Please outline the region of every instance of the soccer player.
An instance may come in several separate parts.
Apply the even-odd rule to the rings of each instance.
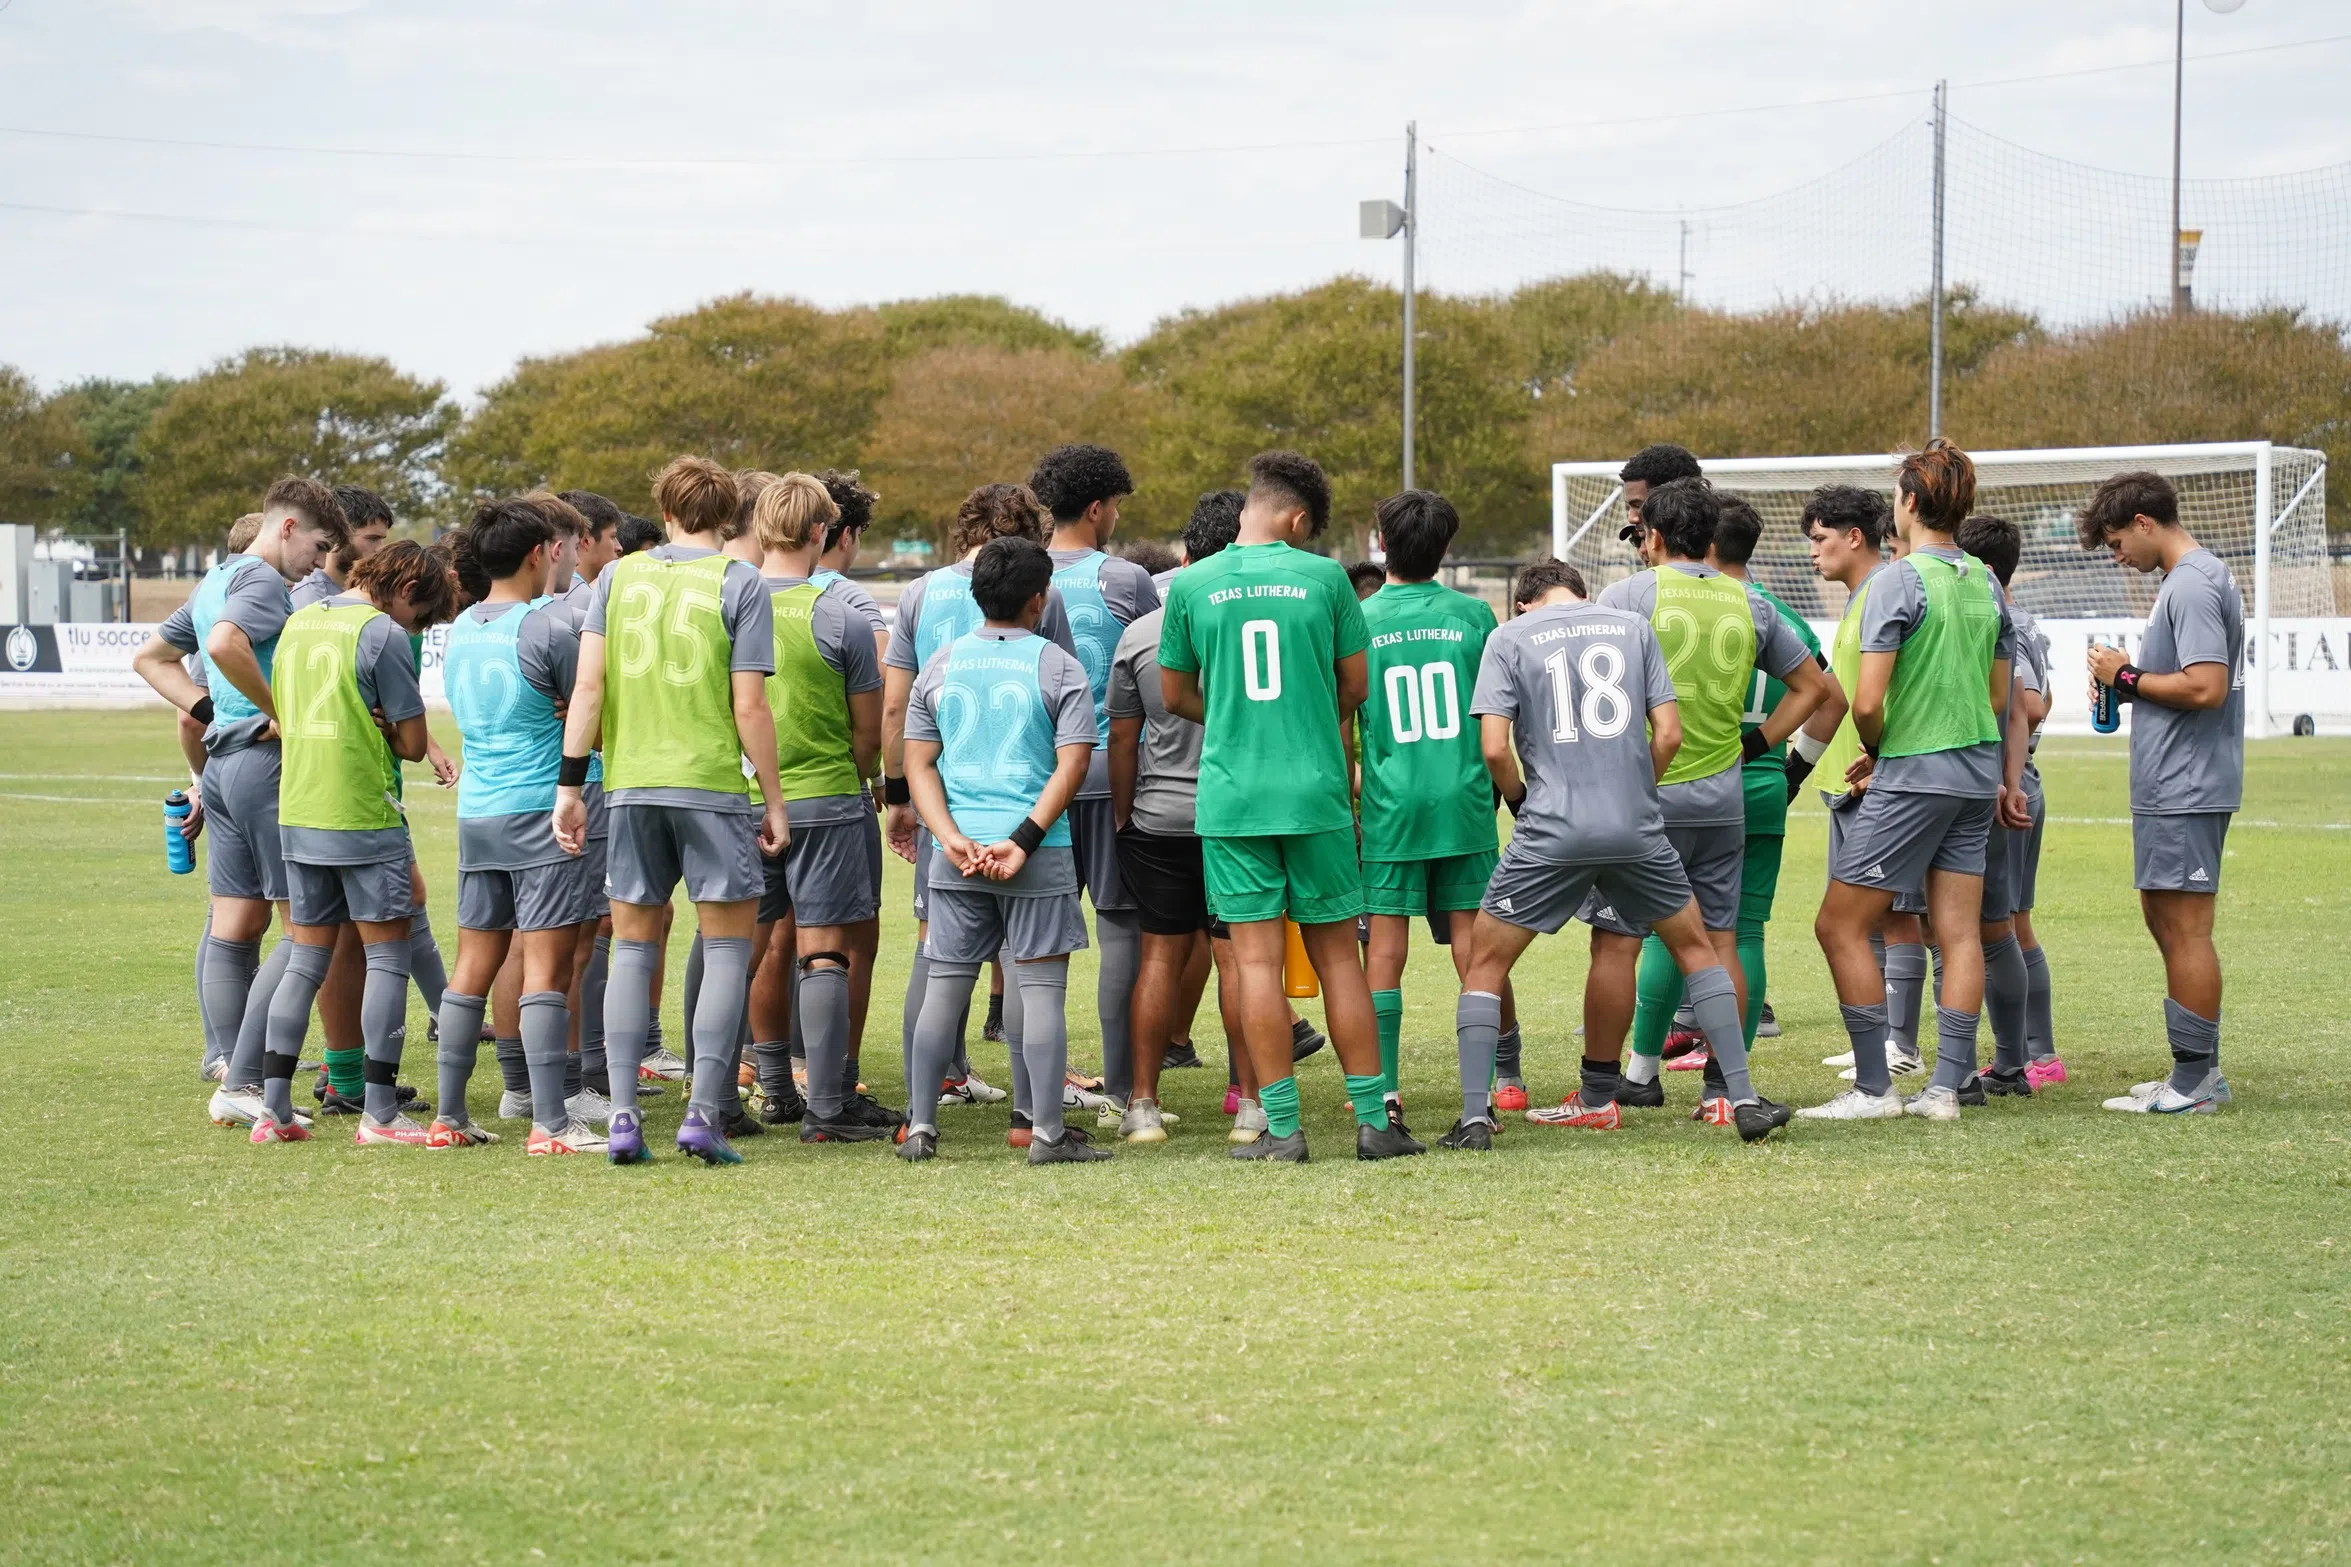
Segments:
[[[1097,730],[1087,671],[1075,657],[1034,633],[1052,590],[1053,564],[1045,549],[1023,536],[991,539],[974,558],[969,590],[986,620],[928,661],[909,694],[904,755],[908,785],[935,845],[930,861],[929,973],[914,1036],[909,1125],[897,1152],[911,1162],[936,1157],[937,1106],[981,964],[1001,951],[1009,956],[1023,1003],[1023,1065],[1029,1077],[1032,1130],[1026,1156],[1030,1164],[1101,1161],[1111,1156],[1063,1121],[1068,954],[1086,945],[1067,810],[1087,772]]]
[[[582,796],[588,820],[581,876],[590,892],[590,913],[580,926],[574,962],[577,976],[569,998],[579,1051],[583,1118],[599,1122],[609,1115],[609,1089],[602,1020],[611,942],[610,908],[603,895],[608,834],[600,754],[593,754]],[[586,529],[577,546],[572,582],[557,593],[559,606],[573,633],[575,670],[577,636],[593,594],[593,582],[619,555],[619,531],[625,516],[611,500],[592,491],[560,491],[561,499],[586,521]]]
[[[313,480],[285,477],[272,484],[263,500],[260,525],[247,545],[209,570],[186,604],[172,614],[134,658],[135,670],[165,699],[206,727],[202,793],[211,841],[206,863],[211,915],[204,953],[201,1010],[207,1034],[233,1052],[208,1108],[217,1124],[252,1126],[266,1118],[262,1097],[265,1031],[269,1002],[292,954],[283,930],[288,898],[279,816],[282,748],[269,684],[278,640],[292,611],[288,587],[308,575],[319,555],[343,542],[346,522],[331,490]],[[282,936],[264,963],[259,955],[275,906]],[[182,661],[201,654],[205,685],[198,685]]]
[[[333,487],[337,501],[344,511],[347,526],[344,540],[321,557],[314,567],[290,589],[290,600],[297,611],[347,591],[351,568],[383,545],[396,521],[387,503],[374,492],[356,485],[340,484]]]
[[[1388,579],[1387,574],[1381,565],[1368,561],[1358,561],[1347,566],[1346,570],[1349,583],[1359,602],[1366,601],[1378,592]]]
[[[1870,582],[1859,625],[1859,668],[1851,707],[1862,754],[1845,775],[1863,788],[1834,808],[1854,812],[1830,858],[1830,883],[1814,928],[1829,963],[1855,1059],[1854,1088],[1801,1113],[1816,1119],[1857,1120],[1912,1115],[1939,1122],[1959,1119],[1961,1090],[1973,1075],[1984,975],[1980,922],[1987,841],[1995,814],[2022,827],[2021,748],[2009,747],[2001,716],[2007,710],[2013,635],[2004,595],[1984,564],[1960,551],[1952,536],[1973,505],[1974,471],[1966,454],[1939,436],[1899,465],[1894,513],[1910,551]],[[1922,884],[1944,965],[1935,1072],[1930,1087],[1906,1100],[1894,1094],[1886,1060],[1886,988],[1868,941],[1902,889],[1919,890]]]
[[[2223,978],[2212,935],[2226,832],[2242,797],[2245,646],[2242,599],[2227,567],[2180,526],[2177,496],[2170,482],[2153,472],[2131,471],[2105,479],[2078,515],[2078,533],[2085,550],[2106,550],[2119,566],[2163,574],[2135,662],[2120,647],[2098,646],[2090,652],[2091,677],[2131,703],[2130,766],[2134,875],[2145,921],[2167,969],[2165,1023],[2173,1061],[2171,1073],[2104,1102],[2109,1110],[2151,1114],[2212,1113],[2231,1096],[2219,1062]]]
[[[1134,490],[1129,471],[1116,453],[1098,445],[1068,444],[1054,448],[1039,460],[1028,483],[1054,524],[1049,546],[1077,657],[1087,673],[1097,716],[1097,748],[1069,817],[1079,873],[1095,909],[1095,943],[1098,953],[1097,1009],[1103,1045],[1103,1124],[1117,1125],[1133,1092],[1131,1007],[1139,965],[1141,929],[1134,898],[1121,877],[1111,801],[1106,701],[1113,655],[1127,626],[1161,606],[1148,572],[1131,561],[1104,553],[1118,526],[1121,501]]]
[[[1683,740],[1659,786],[1664,819],[1722,967],[1731,972],[1743,1019],[1752,988],[1741,972],[1737,934],[1746,846],[1743,764],[1789,738],[1827,698],[1829,687],[1815,655],[1762,593],[1705,563],[1720,518],[1721,498],[1702,477],[1661,482],[1643,495],[1638,551],[1647,568],[1602,591],[1598,603],[1640,614],[1651,623],[1673,676]],[[1641,982],[1632,1039],[1634,1053],[1618,1103],[1628,1108],[1661,1106],[1666,1100],[1658,1075],[1664,1039],[1683,994],[1683,970],[1668,951],[1659,950]],[[1728,1126],[1734,1104],[1710,1051],[1698,1118]],[[1753,730],[1744,727],[1751,681],[1758,670],[1784,684],[1785,692]],[[1629,920],[1607,927],[1626,937],[1644,934]],[[1559,1112],[1535,1112],[1544,1121]]]
[[[1247,1047],[1255,1065],[1270,1135],[1234,1148],[1233,1157],[1303,1163],[1308,1155],[1292,1061],[1292,1033],[1283,985],[1286,916],[1297,923],[1323,989],[1327,1027],[1357,1119],[1357,1157],[1376,1160],[1425,1152],[1424,1146],[1388,1123],[1375,1020],[1354,927],[1364,911],[1343,726],[1365,699],[1368,631],[1343,567],[1294,547],[1323,532],[1331,510],[1327,478],[1316,463],[1292,451],[1268,451],[1251,458],[1249,490],[1235,544],[1182,572],[1172,585],[1159,652],[1164,706],[1205,726],[1196,818],[1211,909],[1231,929]]]
[[[410,979],[409,919],[413,906],[412,850],[398,788],[399,762],[425,760],[426,725],[415,657],[407,639],[447,616],[452,606],[452,582],[444,560],[421,545],[404,541],[383,546],[351,569],[348,590],[290,616],[272,664],[271,693],[283,735],[284,769],[279,815],[287,871],[292,952],[269,1008],[262,1091],[268,1114],[254,1124],[253,1143],[302,1141],[311,1135],[292,1114],[291,1082],[318,988],[326,977],[340,925],[356,924],[366,965],[360,1021],[365,1050],[363,1104],[355,1136],[358,1145],[427,1146],[429,1131],[400,1110],[397,1089]]]
[[[765,681],[774,668],[772,606],[756,569],[720,553],[721,530],[731,522],[739,496],[732,473],[706,458],[682,455],[663,468],[654,489],[671,542],[617,561],[599,576],[582,631],[577,676],[567,716],[553,827],[557,842],[575,856],[585,849],[586,811],[582,795],[591,750],[602,740],[609,826],[607,884],[616,932],[606,996],[605,1034],[613,1104],[606,1155],[616,1164],[648,1160],[637,1107],[638,1061],[646,1043],[652,962],[663,927],[661,912],[684,879],[706,949],[692,1043],[693,1087],[677,1140],[680,1150],[711,1165],[740,1163],[720,1120],[726,1100],[738,1097],[730,1072],[745,1000],[762,873],[758,857],[780,853],[790,840]],[[757,777],[758,800],[745,794],[741,764],[747,757]]]
[[[882,677],[870,623],[846,595],[812,577],[829,527],[838,520],[838,507],[817,477],[796,471],[764,489],[754,511],[754,531],[764,551],[763,584],[771,600],[776,671],[766,685],[779,748],[778,773],[793,833],[787,852],[768,862],[761,920],[794,922],[794,952],[763,955],[763,963],[798,964],[797,1015],[808,1071],[803,1143],[874,1141],[891,1136],[901,1119],[858,1092],[853,1062],[850,930],[878,917],[880,890],[872,849],[873,811],[863,787],[879,752]],[[766,1008],[754,1021],[754,1053],[772,1102],[793,1086],[785,1020]],[[768,996],[790,992],[789,985],[770,985]]]
[[[1399,1070],[1403,1001],[1400,986],[1407,962],[1412,919],[1429,910],[1446,918],[1457,975],[1469,959],[1468,936],[1498,858],[1495,806],[1475,723],[1465,723],[1464,695],[1474,691],[1485,645],[1497,623],[1489,605],[1433,580],[1460,525],[1455,506],[1435,491],[1408,490],[1379,502],[1376,525],[1386,564],[1384,586],[1362,602],[1368,642],[1368,693],[1359,714],[1361,866],[1370,926],[1367,967],[1390,1123],[1402,1128]]]
[[[1732,1108],[1727,1120],[1750,1143],[1786,1123],[1789,1111],[1756,1095],[1748,1078],[1735,988],[1703,921],[1665,818],[1660,784],[1684,741],[1674,682],[1649,618],[1629,608],[1588,603],[1574,567],[1548,559],[1523,571],[1516,599],[1533,607],[1489,636],[1471,704],[1490,775],[1517,820],[1469,937],[1471,949],[1457,1011],[1457,1052],[1463,1111],[1440,1145],[1469,1152],[1490,1149],[1496,1127],[1489,1101],[1504,980],[1536,935],[1556,933],[1573,916],[1592,925],[1591,960],[1584,996],[1585,1042],[1578,1089],[1540,1123],[1607,1130],[1620,1126],[1621,1050],[1634,1005],[1635,971],[1644,926],[1656,929],[1686,976],[1688,994]],[[1648,513],[1669,528],[1681,525],[1670,503]]]
[[[520,933],[520,1027],[532,1124],[525,1153],[552,1156],[602,1151],[606,1141],[568,1107],[569,988],[580,929],[591,922],[599,889],[587,883],[587,864],[554,843],[551,826],[563,724],[576,670],[578,634],[562,601],[543,595],[555,530],[543,512],[524,498],[484,504],[469,523],[473,558],[492,580],[485,598],[456,617],[448,637],[443,668],[447,698],[464,740],[466,763],[457,794],[460,934],[455,977],[443,996],[439,1045],[440,1113],[427,1132],[430,1147],[472,1146],[495,1139],[471,1121],[465,1101],[489,988]]]

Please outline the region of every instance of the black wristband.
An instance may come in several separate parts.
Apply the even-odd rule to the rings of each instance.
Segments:
[[[2118,671],[2113,685],[2118,694],[2126,699],[2135,698],[2138,684],[2147,671],[2126,662]]]
[[[909,780],[903,776],[894,777],[884,774],[882,781],[883,800],[886,805],[904,805],[912,803]]]
[[[1765,739],[1760,728],[1743,731],[1741,745],[1743,762],[1753,762],[1763,755],[1768,748],[1768,743]]]
[[[1025,854],[1033,854],[1041,844],[1047,829],[1037,824],[1033,818],[1024,817],[1008,836],[1010,841]]]
[[[200,723],[209,726],[215,717],[215,706],[211,695],[207,694],[200,697],[189,709],[189,715]]]
[[[1507,799],[1503,802],[1510,811],[1514,819],[1518,819],[1527,799],[1527,791],[1522,789],[1521,795],[1515,800]]]
[[[1880,744],[1863,742],[1861,750],[1874,762],[1880,758]]]
[[[1789,800],[1793,800],[1805,781],[1814,770],[1815,763],[1792,751],[1786,760],[1786,772]]]
[[[580,788],[587,782],[590,765],[590,756],[573,757],[565,754],[560,760],[557,780],[559,787]]]

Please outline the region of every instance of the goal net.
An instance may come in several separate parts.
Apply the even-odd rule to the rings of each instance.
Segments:
[[[2074,515],[2101,480],[2117,472],[2147,468],[2171,478],[2180,495],[2183,526],[2229,565],[2243,599],[2247,621],[2248,732],[2261,735],[2288,726],[2294,716],[2272,706],[2268,650],[2273,619],[2337,615],[2324,511],[2326,454],[2316,450],[2246,442],[2128,447],[1971,452],[1977,475],[1975,511],[2014,521],[2023,534],[2023,553],[2010,590],[2040,621],[2063,623],[2075,640],[2135,640],[2133,625],[2148,614],[2159,579],[2117,567],[2107,556],[2083,551],[2075,530]],[[1765,523],[1749,574],[1809,620],[1834,622],[1843,612],[1845,591],[1813,573],[1798,519],[1806,496],[1824,484],[1854,484],[1892,495],[1897,456],[1869,455],[1700,459],[1710,481],[1753,505]],[[1630,546],[1617,537],[1625,516],[1618,460],[1555,463],[1553,467],[1553,552],[1578,566],[1594,592],[1639,568]],[[2065,635],[2052,635],[2054,697],[2069,728],[2075,688]]]

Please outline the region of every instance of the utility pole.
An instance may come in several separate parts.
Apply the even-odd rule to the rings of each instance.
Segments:
[[[2175,90],[2171,201],[2171,231],[2167,246],[2168,263],[2170,270],[2170,303],[2173,314],[2186,314],[2188,307],[2187,294],[2180,281],[2180,258],[2182,159],[2182,115],[2184,99],[2184,30],[2185,0],[2177,0],[2175,16]]]
[[[1417,239],[1417,122],[1408,122],[1406,147],[1402,287],[1403,292],[1402,419],[1401,479],[1404,490],[1415,488],[1416,373],[1415,354],[1416,320],[1415,251]]]
[[[1928,419],[1930,440],[1943,434],[1946,170],[1947,81],[1938,81],[1934,90],[1933,131],[1932,253],[1930,291],[1930,380]]]
[[[1677,302],[1684,305],[1688,304],[1688,287],[1691,277],[1687,256],[1690,231],[1689,221],[1685,218],[1679,221],[1679,248],[1677,262]]]

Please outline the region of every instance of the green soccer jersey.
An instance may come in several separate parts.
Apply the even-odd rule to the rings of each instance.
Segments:
[[[398,766],[362,695],[357,672],[357,646],[363,629],[384,616],[373,605],[321,602],[296,612],[280,635],[272,669],[272,696],[279,713],[283,758],[278,816],[282,826],[348,832],[381,831],[405,825],[397,804]]]
[[[1418,861],[1495,850],[1498,839],[1491,784],[1483,762],[1478,723],[1467,711],[1487,639],[1497,622],[1487,603],[1433,582],[1387,584],[1361,604],[1368,641],[1369,693],[1357,719],[1361,759],[1361,858],[1366,861]]]
[[[1368,637],[1363,614],[1344,570],[1336,562],[1277,543],[1230,546],[1172,579],[1158,656],[1163,669],[1196,673],[1207,705],[1195,828],[1201,836],[1240,837],[1317,833],[1352,825],[1350,775],[1338,725],[1335,662],[1365,650]]]
[[[1785,740],[1743,766],[1746,830],[1749,835],[1784,836],[1787,807],[1785,756]],[[1758,666],[1750,677],[1748,707],[1743,717],[1742,732],[1759,728],[1785,694],[1785,685]],[[1764,587],[1754,589],[1767,600],[1817,660],[1821,650],[1817,636],[1795,610]]]
[[[717,554],[673,561],[647,550],[615,563],[605,611],[606,665],[602,744],[609,792],[658,786],[740,794],[745,786],[732,704],[731,637],[724,615],[723,596],[728,557]]]

